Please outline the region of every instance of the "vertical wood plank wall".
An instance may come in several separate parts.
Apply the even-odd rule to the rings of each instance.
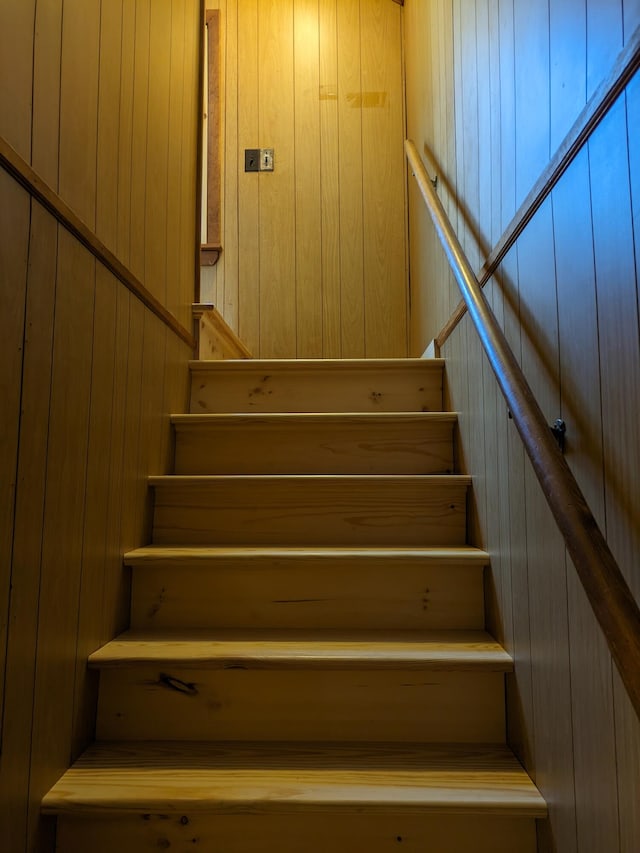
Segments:
[[[256,357],[374,357],[407,355],[406,198],[403,145],[404,129],[401,8],[387,0],[207,0],[207,7],[220,9],[220,60],[223,109],[222,132],[222,256],[215,267],[203,269],[201,299],[213,302]],[[260,174],[243,172],[245,148],[274,147],[275,172]]]
[[[460,412],[459,456],[464,469],[475,476],[471,535],[492,554],[488,588],[492,626],[515,657],[516,670],[508,685],[509,738],[549,802],[550,818],[538,827],[539,850],[543,853],[632,853],[640,848],[640,729],[521,446],[467,317],[444,346],[451,406]],[[567,422],[567,458],[635,594],[640,598],[640,445],[636,434],[640,403],[639,272],[640,168],[640,79],[636,75],[514,247],[486,292],[550,424],[558,416]],[[473,263],[479,267],[586,102],[640,21],[640,5],[619,0],[551,0],[539,4],[523,0],[404,0],[408,133],[420,149],[427,143],[439,164],[440,194]],[[415,187],[410,186],[411,282],[414,311],[411,318],[412,352],[418,355],[443,326],[458,298]]]
[[[171,456],[169,412],[186,410],[188,347],[106,270],[16,182],[0,169],[0,716],[0,848],[7,853],[52,852],[51,826],[39,820],[40,798],[93,736],[96,682],[86,668],[86,655],[128,624],[128,581],[122,565],[122,552],[149,540],[146,475],[167,471]],[[164,305],[189,327],[194,288],[197,102],[200,7],[198,0],[8,0],[0,5],[0,133]]]

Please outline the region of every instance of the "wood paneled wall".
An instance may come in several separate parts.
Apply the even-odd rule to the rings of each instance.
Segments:
[[[509,737],[549,802],[550,818],[539,826],[539,851],[594,853],[640,850],[640,729],[530,467],[467,317],[444,346],[451,406],[460,412],[460,466],[474,475],[473,539],[490,550],[492,566],[488,584],[492,626],[515,658],[517,668],[508,688]],[[640,171],[640,79],[635,76],[511,251],[486,291],[550,423],[558,416],[566,420],[568,460],[634,592],[640,599],[640,446],[636,437],[640,403],[639,273]],[[429,4],[405,0],[409,134],[420,148],[427,142],[439,163],[440,189],[474,266],[478,268],[640,20],[640,3],[554,0],[538,4],[522,0],[437,0]],[[413,350],[417,354],[440,329],[457,297],[413,186],[411,192],[411,273],[413,292],[420,291],[419,308],[412,318]]]
[[[212,300],[254,355],[280,357],[366,357],[406,355],[407,347],[406,236],[401,8],[387,0],[208,0],[208,6],[220,9],[223,118],[222,255],[216,267],[203,271],[202,299]],[[244,173],[245,148],[274,147],[275,172],[262,174]]]
[[[0,694],[2,747],[0,755],[0,847],[4,853],[53,850],[51,826],[39,820],[40,798],[93,735],[96,679],[86,670],[86,655],[128,624],[128,580],[122,565],[122,552],[150,539],[146,475],[167,471],[171,456],[169,412],[186,410],[188,347],[120,283],[11,177],[0,168]],[[0,133],[103,241],[184,324],[189,324],[194,281],[199,2],[195,0],[8,0],[0,5]]]

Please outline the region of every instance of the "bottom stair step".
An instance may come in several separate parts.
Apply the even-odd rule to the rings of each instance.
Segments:
[[[168,849],[213,850],[220,844],[231,853],[262,851],[358,851],[416,850],[449,853],[476,851],[480,853],[532,853],[535,849],[535,819],[547,815],[543,799],[512,753],[503,746],[361,744],[357,746],[337,744],[277,744],[151,743],[103,743],[92,746],[49,792],[43,802],[43,813],[58,815],[58,853]]]

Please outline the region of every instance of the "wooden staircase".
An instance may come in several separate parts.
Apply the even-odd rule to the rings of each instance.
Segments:
[[[443,362],[416,360],[322,361],[200,361],[192,365],[191,414],[173,417],[176,434],[175,475],[150,479],[155,493],[153,544],[125,556],[134,573],[130,630],[91,655],[88,665],[101,671],[96,742],[44,797],[43,812],[58,816],[58,853],[134,853],[163,850],[233,853],[383,853],[394,850],[439,853],[535,853],[535,818],[546,816],[545,803],[505,743],[504,675],[513,665],[507,654],[484,630],[483,571],[488,555],[466,544],[466,495],[471,479],[453,473],[453,414],[441,414]]]

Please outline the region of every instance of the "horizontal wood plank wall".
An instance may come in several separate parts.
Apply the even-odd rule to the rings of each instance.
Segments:
[[[7,174],[0,170],[0,389],[0,691],[2,747],[0,759],[0,847],[12,853],[53,851],[52,827],[39,819],[39,799],[93,736],[97,682],[86,670],[86,656],[128,624],[128,579],[122,565],[122,552],[150,540],[150,518],[145,476],[170,470],[170,412],[186,410],[189,348],[119,282]],[[81,0],[13,0],[0,6],[0,132],[115,254],[134,269],[148,289],[186,325],[190,325],[195,249],[197,50],[200,16],[199,0]]]
[[[207,6],[220,9],[221,90],[223,103],[222,254],[215,267],[203,270],[201,298],[212,301],[256,357],[375,357],[407,355],[407,296],[404,164],[402,160],[403,106],[401,8],[385,0],[322,0],[318,2],[257,2],[253,0],[207,0]],[[269,146],[275,149],[275,172],[262,174],[244,173],[244,149]]]
[[[634,802],[640,787],[640,730],[573,569],[559,539],[519,441],[467,316],[445,346],[450,405],[460,412],[459,458],[464,470],[475,475],[472,534],[491,553],[492,567],[487,589],[492,626],[516,659],[515,674],[508,679],[509,738],[549,802],[550,819],[538,826],[540,853],[625,851],[640,849],[640,818]],[[567,458],[633,590],[640,597],[640,464],[636,424],[640,413],[639,262],[637,239],[640,210],[640,82],[636,75],[510,252],[486,292],[550,422],[562,416],[567,424]],[[455,211],[453,221],[471,259],[480,266],[546,163],[640,21],[640,3],[561,0],[537,5],[520,0],[444,0],[429,4],[406,0],[404,9],[407,62],[408,134],[421,150],[425,143],[434,151],[441,197]],[[458,294],[452,289],[415,187],[410,188],[412,351],[418,355],[445,323]]]

